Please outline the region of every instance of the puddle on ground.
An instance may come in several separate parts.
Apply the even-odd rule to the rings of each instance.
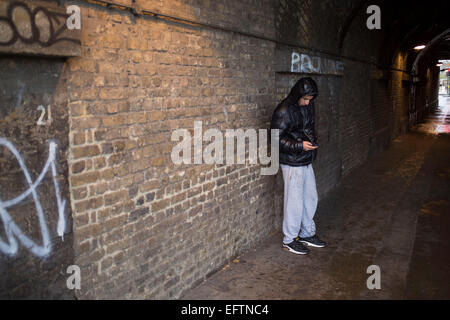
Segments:
[[[432,135],[445,134],[450,134],[450,96],[446,95],[439,95],[439,106],[435,112],[431,113],[425,123],[422,123],[414,127],[413,129],[419,132]]]

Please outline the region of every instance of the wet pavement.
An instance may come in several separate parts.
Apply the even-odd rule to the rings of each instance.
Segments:
[[[448,126],[450,121],[450,96],[440,95],[440,109],[430,116],[427,122],[416,127],[409,133],[395,139],[389,149],[371,158],[343,179],[339,185],[324,198],[320,199],[315,218],[318,234],[328,245],[324,248],[310,248],[309,255],[295,255],[283,249],[281,245],[282,234],[278,232],[268,237],[263,243],[242,255],[197,287],[185,293],[180,299],[204,300],[213,299],[229,300],[304,299],[450,299],[450,131]],[[367,273],[367,267],[377,265],[380,269],[380,289],[368,289],[367,282],[372,273]]]

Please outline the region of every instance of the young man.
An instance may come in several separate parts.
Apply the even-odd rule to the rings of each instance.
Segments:
[[[317,85],[311,77],[300,78],[285,99],[278,105],[273,114],[271,124],[271,129],[279,129],[279,159],[284,181],[284,192],[283,245],[291,252],[298,254],[306,254],[310,251],[303,244],[316,247],[324,247],[325,243],[317,237],[313,219],[317,206],[318,198],[312,162],[316,159],[318,146],[314,127],[315,123],[314,100],[318,95]]]

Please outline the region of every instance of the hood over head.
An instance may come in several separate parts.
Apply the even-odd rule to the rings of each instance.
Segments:
[[[286,98],[285,101],[289,103],[289,104],[293,104],[297,103],[300,98],[306,96],[310,95],[313,96],[313,101],[318,95],[318,90],[316,82],[310,77],[305,77],[298,80],[291,90],[289,94]]]

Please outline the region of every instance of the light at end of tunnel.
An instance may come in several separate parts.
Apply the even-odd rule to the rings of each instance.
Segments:
[[[427,46],[423,45],[419,45],[413,48],[416,50],[421,50],[425,48]]]

